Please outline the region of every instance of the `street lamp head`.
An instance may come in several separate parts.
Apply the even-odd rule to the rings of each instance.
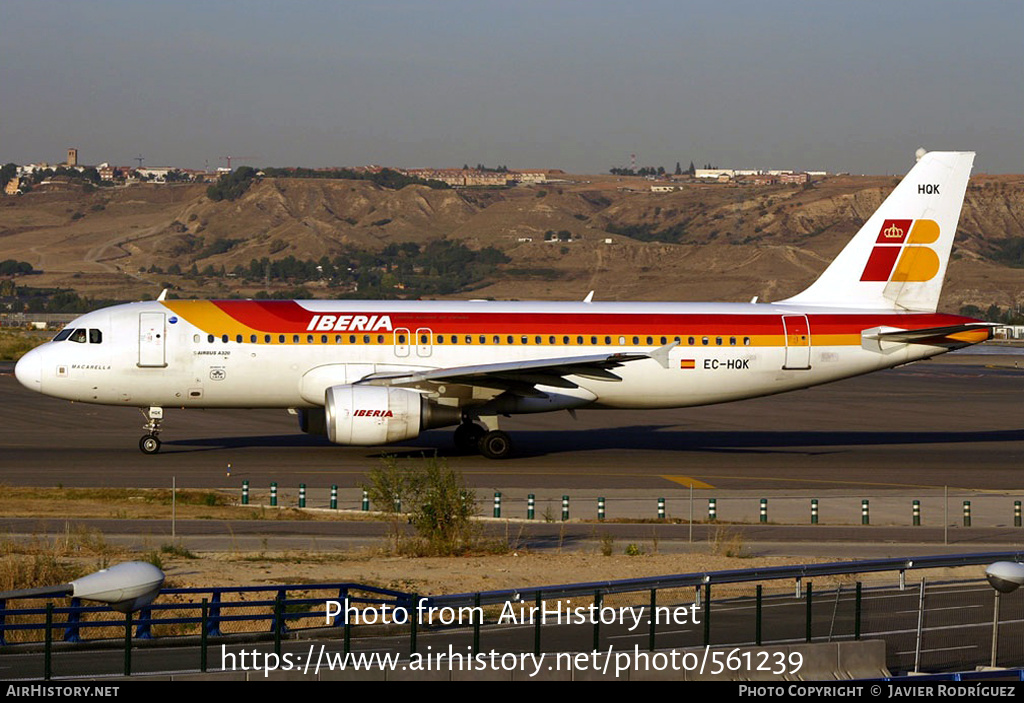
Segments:
[[[991,586],[1001,593],[1009,593],[1024,585],[1024,564],[1013,562],[1001,561],[991,564],[986,570],[986,577]]]
[[[135,561],[122,563],[70,582],[71,596],[106,603],[113,609],[125,613],[136,610],[147,605],[155,599],[164,581],[165,574],[151,563]]]

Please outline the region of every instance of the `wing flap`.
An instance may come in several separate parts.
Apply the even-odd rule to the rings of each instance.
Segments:
[[[475,365],[461,367],[434,369],[398,374],[375,374],[362,379],[359,383],[388,386],[412,386],[425,383],[435,384],[450,383],[504,390],[520,395],[531,396],[538,393],[534,387],[538,385],[566,388],[578,388],[577,384],[565,378],[572,376],[607,382],[617,382],[623,379],[609,370],[631,362],[653,358],[665,367],[668,352],[677,342],[649,352],[637,352],[600,354]]]

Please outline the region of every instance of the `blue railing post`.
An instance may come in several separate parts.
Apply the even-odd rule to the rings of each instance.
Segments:
[[[344,587],[339,589],[338,595],[338,599],[341,604],[342,609],[342,613],[334,619],[332,626],[339,627],[343,627],[347,621],[346,602],[348,595],[348,589]]]
[[[405,611],[406,621],[411,621],[412,616],[414,618],[416,603],[415,598],[417,597],[413,594],[403,594],[397,598],[396,596],[394,607],[396,611],[401,610]],[[395,618],[399,617],[396,612],[392,617]]]
[[[277,592],[277,596],[275,603],[274,616],[272,620],[272,625],[271,632],[287,633],[288,629],[286,622],[286,617],[284,608],[287,597],[285,589],[281,589]],[[278,620],[280,620],[280,625],[278,630]]]
[[[221,610],[220,604],[221,602],[221,590],[216,589],[212,591],[211,598],[206,625],[206,632],[207,636],[221,636],[220,626]]]
[[[136,625],[136,638],[146,640],[154,639],[151,632],[152,616],[152,609],[149,605],[141,610],[139,618]]]
[[[81,604],[80,599],[72,597],[65,627],[63,641],[75,643],[81,642],[80,627],[81,613],[80,615]]]

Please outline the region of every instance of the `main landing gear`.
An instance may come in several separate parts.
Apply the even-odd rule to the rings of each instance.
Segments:
[[[489,429],[476,423],[470,418],[464,418],[463,423],[454,431],[454,441],[457,449],[463,453],[471,453],[475,451],[490,459],[503,459],[509,457],[512,451],[512,444],[510,436],[506,432],[496,429]],[[497,424],[493,421],[487,424]]]
[[[139,409],[147,421],[142,428],[148,432],[139,441],[139,448],[145,454],[155,454],[160,451],[161,443],[158,437],[163,416],[163,408],[154,406],[147,409]]]
[[[480,441],[488,431],[485,428],[469,420],[465,420],[454,430],[454,442],[460,453],[470,453],[477,451]]]
[[[509,457],[512,451],[512,445],[510,436],[505,432],[498,430],[493,430],[487,432],[480,440],[478,446],[480,453],[487,458],[492,459],[503,459]]]

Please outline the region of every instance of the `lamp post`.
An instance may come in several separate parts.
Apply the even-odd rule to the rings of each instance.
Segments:
[[[151,563],[135,561],[122,563],[61,585],[21,589],[0,593],[0,599],[68,596],[107,604],[114,610],[125,614],[125,676],[130,675],[131,669],[130,659],[131,613],[149,604],[156,598],[165,579],[165,574]],[[51,621],[48,614],[47,623],[47,642],[44,678],[50,679],[49,654],[50,628]]]
[[[991,667],[996,667],[998,647],[998,630],[1000,607],[1000,595],[1011,593],[1024,584],[1024,564],[1013,562],[1001,561],[992,564],[986,568],[986,577],[995,592],[990,664]]]

